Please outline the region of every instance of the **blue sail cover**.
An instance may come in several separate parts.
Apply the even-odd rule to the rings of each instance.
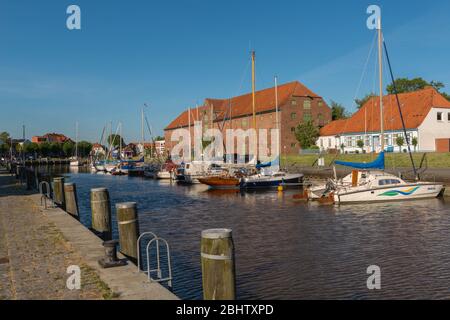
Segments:
[[[279,162],[279,157],[276,158],[276,159],[270,162],[257,164],[256,167],[258,169],[266,168],[270,167],[279,166],[280,160]]]
[[[381,152],[378,157],[374,162],[368,163],[355,163],[339,161],[335,161],[335,164],[350,167],[357,169],[379,169],[384,170],[385,168],[385,153]]]

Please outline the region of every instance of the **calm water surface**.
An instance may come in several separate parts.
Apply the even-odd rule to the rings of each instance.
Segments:
[[[168,240],[171,247],[175,294],[184,299],[201,299],[200,234],[202,230],[210,228],[232,228],[236,249],[237,294],[239,299],[413,299],[450,299],[450,202],[439,199],[398,203],[349,205],[338,207],[299,203],[292,200],[292,192],[226,193],[214,193],[201,185],[189,187],[146,179],[93,174],[67,173],[67,180],[77,184],[82,224],[90,225],[89,191],[95,187],[108,187],[113,203],[131,201],[138,202],[140,232],[151,231]],[[374,292],[366,289],[367,276],[366,270],[369,265],[377,265],[381,268],[382,280],[382,290]],[[116,229],[113,237],[118,238]]]

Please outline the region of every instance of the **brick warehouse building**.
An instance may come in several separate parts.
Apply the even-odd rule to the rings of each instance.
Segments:
[[[296,81],[278,86],[278,95],[280,130],[281,152],[288,154],[299,154],[301,147],[295,137],[295,128],[304,121],[313,120],[318,127],[322,127],[328,124],[332,120],[331,110],[323,99],[300,83]],[[193,127],[194,121],[202,121],[204,130],[211,128],[221,129],[223,133],[228,129],[238,129],[247,130],[253,127],[252,93],[225,99],[205,99],[203,105],[197,108],[191,109],[191,135],[193,136]],[[276,129],[275,87],[255,92],[257,129]],[[170,152],[177,142],[171,142],[171,135],[174,130],[182,128],[189,129],[189,109],[183,112],[164,129],[165,133],[166,149]]]

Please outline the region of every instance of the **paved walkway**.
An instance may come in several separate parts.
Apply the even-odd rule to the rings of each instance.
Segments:
[[[99,258],[104,257],[104,250],[101,239],[97,237],[84,226],[61,209],[55,208],[44,209],[40,206],[38,194],[26,193],[25,187],[18,185],[16,179],[2,172],[0,167],[0,299],[90,299],[177,300],[176,296],[158,283],[150,282],[145,274],[137,270],[136,266],[130,263],[122,267],[105,269],[101,268],[98,263]],[[81,272],[81,290],[69,290],[66,285],[67,280],[70,276],[67,272],[67,268],[72,265],[80,266]],[[125,258],[119,253],[119,259]]]
[[[89,268],[80,256],[65,239],[55,226],[39,209],[36,205],[36,196],[24,195],[24,188],[18,185],[13,177],[0,173],[0,300],[7,299],[99,299],[112,297],[112,292],[100,279],[94,270]],[[76,265],[80,266],[83,281],[81,290],[69,290],[66,285],[67,278],[71,275],[66,273],[67,267],[71,265]]]

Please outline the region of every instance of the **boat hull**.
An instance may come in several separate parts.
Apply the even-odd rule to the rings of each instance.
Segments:
[[[210,188],[215,189],[239,189],[240,187],[240,179],[231,177],[208,177],[206,178],[199,178],[198,181],[203,184],[208,185]]]
[[[244,179],[241,184],[241,188],[246,189],[272,188],[278,187],[284,184],[301,184],[303,180],[303,175],[292,175],[288,177],[262,177],[258,179]]]
[[[73,167],[78,167],[80,166],[80,162],[77,160],[74,160],[70,161],[70,166]]]
[[[408,184],[410,185],[390,186],[391,187],[373,189],[352,191],[351,192],[343,191],[342,190],[334,194],[335,202],[340,204],[351,203],[374,202],[383,202],[400,201],[421,199],[436,198],[441,194],[444,189],[443,184]]]
[[[173,179],[173,174],[171,172],[167,171],[160,171],[156,173],[156,179],[161,180],[168,180]]]

